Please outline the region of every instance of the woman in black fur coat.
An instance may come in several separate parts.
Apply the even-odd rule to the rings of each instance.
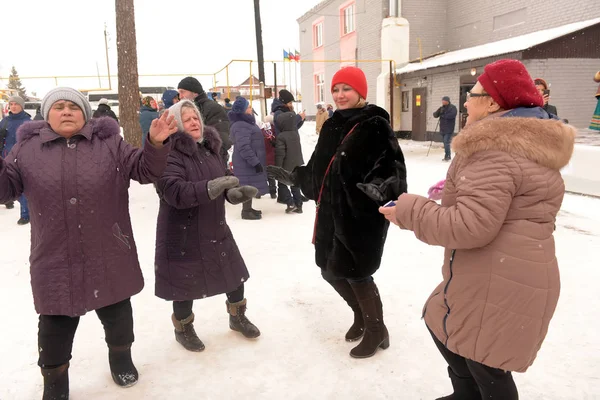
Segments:
[[[298,185],[307,197],[317,202],[317,209],[313,241],[316,252],[316,263],[322,270],[322,275],[350,306],[354,313],[354,322],[346,335],[346,341],[363,340],[349,354],[356,358],[365,358],[374,355],[378,348],[386,349],[389,345],[389,335],[383,321],[382,304],[377,287],[372,277],[379,267],[389,224],[378,212],[378,207],[406,192],[406,169],[403,155],[390,125],[388,113],[380,107],[366,103],[367,85],[364,73],[357,67],[347,67],[340,70],[334,75],[331,86],[332,94],[338,110],[324,123],[314,152],[308,164],[294,169],[291,173],[274,166],[266,168],[272,177],[289,185]]]

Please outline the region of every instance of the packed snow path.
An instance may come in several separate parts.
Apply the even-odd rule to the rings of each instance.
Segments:
[[[375,276],[382,295],[385,321],[390,332],[391,347],[369,359],[354,360],[347,354],[355,344],[344,342],[344,335],[352,320],[352,312],[321,276],[314,262],[314,251],[311,242],[315,203],[305,204],[304,214],[285,215],[283,206],[268,198],[255,201],[255,208],[263,210],[263,219],[259,221],[241,221],[240,206],[228,206],[228,221],[251,273],[246,289],[248,316],[261,330],[262,336],[256,340],[248,340],[229,329],[224,295],[195,302],[196,330],[207,347],[203,353],[190,353],[175,341],[171,321],[171,304],[155,297],[153,268],[155,228],[158,203],[153,187],[134,184],[131,189],[131,211],[135,237],[146,282],[146,288],[133,299],[136,340],[133,347],[133,357],[140,374],[140,383],[129,389],[119,389],[110,378],[103,328],[94,312],[82,317],[76,336],[70,370],[72,400],[119,400],[186,398],[219,399],[433,399],[452,392],[445,365],[420,318],[423,303],[441,279],[442,249],[422,244],[410,233],[391,226],[381,268]],[[556,241],[562,279],[562,293],[548,336],[533,367],[525,374],[515,374],[521,398],[531,400],[600,399],[597,374],[600,363],[600,342],[598,314],[600,271],[598,260],[600,245],[600,200],[567,194],[557,222]],[[42,391],[42,378],[37,365],[37,320],[31,293],[28,261],[30,240],[29,226],[16,226],[20,211],[17,203],[12,211],[0,206],[0,241],[2,245],[0,275],[0,400],[40,400]],[[410,193],[424,194],[429,186],[444,177],[448,164],[442,162],[443,150],[436,144],[427,158],[427,145],[401,141],[407,160]],[[314,123],[306,123],[301,132],[306,161],[315,145]]]

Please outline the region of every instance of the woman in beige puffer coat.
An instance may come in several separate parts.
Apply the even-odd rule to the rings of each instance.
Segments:
[[[553,234],[556,217],[563,199],[565,187],[559,170],[569,162],[574,146],[575,129],[549,117],[541,107],[543,102],[523,65],[517,60],[502,60],[487,66],[484,73],[467,97],[466,106],[469,112],[467,127],[452,141],[456,156],[448,171],[441,206],[423,197],[411,194],[402,194],[394,207],[379,209],[390,221],[405,229],[412,230],[421,242],[446,247],[442,271],[443,279],[426,302],[423,316],[437,346],[449,365],[448,369],[455,393],[442,399],[518,399],[517,390],[510,371],[525,372],[535,359],[545,337],[559,297],[560,281]]]

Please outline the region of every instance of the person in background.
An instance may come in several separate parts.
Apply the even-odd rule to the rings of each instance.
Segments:
[[[166,90],[162,95],[162,100],[164,107],[164,109],[159,112],[159,117],[166,110],[168,109],[178,102],[179,102],[179,93],[175,90]]]
[[[282,168],[287,171],[292,172],[295,168],[304,164],[300,137],[297,126],[297,121],[295,111],[289,111],[280,113],[275,119],[275,124],[280,133],[276,136],[275,159],[275,166]],[[291,192],[287,185],[279,181],[278,185],[279,199],[287,205],[285,212],[303,214],[303,201],[300,187],[295,185],[291,185]]]
[[[445,153],[444,161],[451,161],[451,143],[455,128],[457,113],[457,107],[450,103],[450,99],[448,96],[444,96],[442,100],[442,106],[433,113],[434,118],[439,118],[439,130],[441,135],[442,135]]]
[[[225,98],[224,101],[224,106],[223,106],[226,111],[227,112],[231,111],[232,107],[232,104],[230,99],[229,98]]]
[[[214,127],[219,132],[222,143],[222,148],[220,154],[224,168],[228,170],[228,163],[229,155],[228,151],[232,145],[229,128],[230,124],[225,109],[218,103],[209,99],[200,82],[195,77],[186,77],[179,82],[178,87],[178,91],[181,99],[187,99],[193,101],[199,110],[205,124]]]
[[[244,283],[249,279],[249,273],[226,221],[225,201],[235,204],[251,201],[257,192],[256,188],[249,186],[239,186],[239,180],[223,169],[220,154],[221,146],[220,135],[214,128],[204,125],[199,111],[191,101],[185,99],[168,109],[177,122],[178,131],[172,138],[172,150],[164,173],[157,183],[158,191],[161,199],[157,223],[155,261],[155,293],[157,297],[173,302],[172,320],[176,340],[187,350],[197,352],[205,350],[205,345],[198,337],[193,324],[195,319],[193,308],[194,301],[226,292],[227,298],[226,305],[229,316],[229,328],[249,338],[257,338],[261,331],[245,317],[247,301],[244,297]]]
[[[440,205],[419,195],[402,193],[393,207],[380,207],[380,212],[392,223],[412,232],[424,243],[445,248],[442,271],[443,281],[433,290],[423,309],[423,318],[436,346],[446,362],[454,393],[438,400],[472,400],[491,399],[514,400],[520,398],[511,372],[524,372],[533,364],[545,338],[559,298],[560,278],[553,234],[566,187],[559,171],[569,162],[573,152],[576,129],[557,120],[543,109],[544,101],[524,65],[518,60],[500,60],[486,66],[478,81],[467,95],[468,123],[454,141],[455,158],[449,167]]]
[[[344,67],[335,74],[331,83],[331,93],[337,109],[333,116],[325,122],[314,151],[307,165],[298,167],[291,172],[279,167],[267,167],[268,171],[281,183],[300,186],[303,193],[317,204],[313,241],[317,266],[321,268],[322,276],[340,295],[353,311],[354,321],[344,338],[348,341],[363,341],[351,350],[350,355],[355,358],[365,358],[373,356],[379,348],[384,349],[389,348],[389,334],[384,323],[381,296],[372,276],[380,266],[389,223],[378,211],[378,207],[406,192],[406,168],[403,154],[390,124],[389,114],[382,108],[366,103],[368,87],[364,72],[356,67]]]
[[[540,78],[536,78],[534,81],[537,89],[543,97],[544,103],[543,109],[547,112],[556,116],[558,116],[557,109],[554,105],[549,105],[550,94],[549,87],[547,83],[544,79]]]
[[[22,125],[31,120],[30,115],[24,111],[25,100],[18,96],[12,96],[8,98],[9,111],[9,115],[4,118],[0,123],[0,156],[5,159],[17,142],[17,131]],[[18,225],[27,225],[30,221],[30,216],[27,198],[23,193],[18,200],[20,204],[20,218],[17,222]],[[12,200],[4,203],[7,209],[11,209],[15,206]]]
[[[211,95],[212,100],[216,102],[219,100],[217,100],[218,98],[218,94],[216,92],[212,92]]]
[[[141,291],[144,285],[130,219],[128,189],[132,179],[144,184],[153,182],[163,174],[170,149],[169,136],[177,130],[175,121],[166,114],[159,120],[153,120],[145,149],[134,148],[122,139],[119,126],[113,119],[106,117],[91,120],[92,112],[88,99],[76,89],[61,87],[49,91],[40,103],[44,120],[24,124],[19,130],[19,139],[5,160],[0,160],[0,202],[10,201],[26,193],[31,209],[31,240],[30,271],[34,305],[39,317],[38,333],[39,365],[44,382],[43,400],[69,398],[69,366],[74,338],[81,316],[92,311],[96,312],[104,328],[112,379],[118,386],[129,387],[138,382],[138,372],[132,361],[131,348],[134,339],[133,318],[130,298]]]
[[[105,116],[112,118],[118,123],[119,121],[116,115],[112,110],[106,98],[103,98],[99,101],[97,110],[94,112],[92,118],[99,118]]]
[[[43,120],[43,115],[41,113],[41,106],[38,106],[36,110],[36,113],[33,119],[34,121]]]
[[[263,133],[264,141],[265,145],[267,166],[271,165],[275,165],[275,154],[276,138],[274,134],[273,119],[273,114],[268,114],[270,115],[265,116],[263,126],[261,129]],[[271,199],[277,199],[277,182],[272,178],[268,176],[267,182],[268,180],[269,191]]]
[[[327,104],[327,111],[330,119],[332,117],[334,112],[333,107],[331,104]]]
[[[320,134],[321,129],[325,121],[330,117],[328,113],[324,108],[322,104],[317,104],[316,125],[316,131],[317,135]]]
[[[271,111],[275,120],[280,113],[285,112],[291,111],[295,112],[293,104],[295,100],[291,92],[285,89],[279,90],[279,98],[275,99],[274,100],[271,106]],[[306,116],[304,111],[296,115],[297,129],[300,129],[304,123]],[[275,137],[279,134],[276,124],[275,125]]]
[[[142,99],[142,106],[140,110],[139,119],[140,124],[142,131],[142,147],[145,146],[147,136],[153,120],[159,118],[156,101],[152,96],[147,96]]]
[[[230,123],[231,140],[233,141],[233,154],[232,159],[234,175],[240,180],[240,184],[254,186],[258,191],[257,195],[260,196],[269,193],[267,181],[267,175],[264,169],[266,166],[266,152],[263,133],[256,123],[256,120],[249,102],[246,98],[239,96],[236,99],[228,116]],[[252,208],[252,200],[242,203],[242,210],[241,215],[242,219],[251,220],[258,220],[262,218],[262,212]]]

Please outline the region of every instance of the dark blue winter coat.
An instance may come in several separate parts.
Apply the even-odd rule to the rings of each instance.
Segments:
[[[442,106],[436,111],[432,114],[436,118],[440,118],[439,125],[439,130],[441,135],[448,134],[452,134],[454,133],[457,114],[457,108],[453,104],[449,104],[445,106]]]
[[[241,185],[248,185],[256,187],[261,195],[269,192],[267,180],[266,167],[266,152],[263,135],[261,129],[256,125],[254,115],[243,114],[231,112],[227,115],[231,123],[230,128],[230,137],[233,142],[234,149],[232,158],[234,175],[239,179]],[[263,172],[257,172],[256,167],[259,163],[263,168]]]
[[[154,109],[150,107],[146,106],[142,106],[140,110],[139,119],[140,124],[142,131],[143,136],[142,137],[142,147],[144,146],[146,139],[148,133],[153,120],[159,117],[158,112]]]
[[[275,121],[279,115],[283,112],[288,112],[291,110],[279,99],[274,99],[271,107],[271,111],[273,114],[273,120]],[[304,121],[300,115],[296,115],[297,129],[300,129],[304,123]],[[280,133],[276,125],[274,131],[275,137]]]
[[[19,113],[14,115],[11,111],[0,123],[0,138],[0,155],[4,158],[11,150],[17,141],[17,130],[22,124],[31,120],[31,116],[23,110]],[[4,136],[4,129],[6,135],[4,140],[2,140],[2,136]]]

